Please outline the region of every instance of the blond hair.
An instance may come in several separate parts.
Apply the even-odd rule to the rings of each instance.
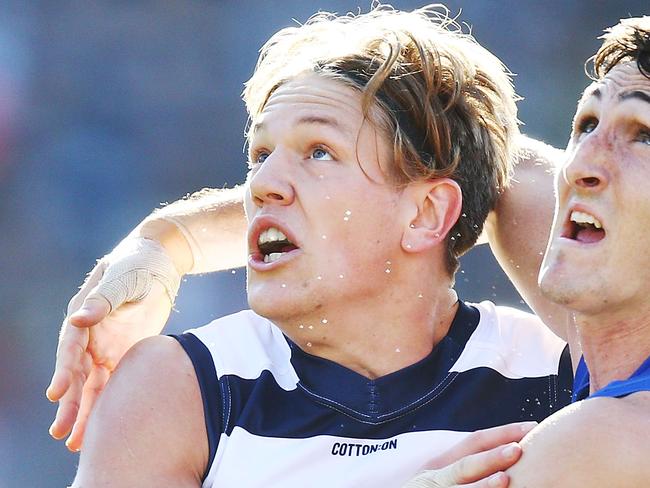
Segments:
[[[361,92],[364,115],[368,117],[372,106],[380,107],[382,127],[393,141],[394,162],[393,175],[397,184],[449,176],[460,185],[463,195],[462,216],[447,235],[447,268],[452,276],[458,266],[458,257],[474,245],[490,210],[494,207],[499,192],[506,186],[511,169],[515,137],[518,133],[514,92],[509,74],[501,62],[461,29],[444,8],[429,6],[410,12],[397,11],[387,6],[378,6],[367,14],[339,16],[320,12],[303,25],[282,29],[263,46],[253,77],[246,84],[244,99],[252,121],[260,114],[272,93],[283,83],[305,73],[316,73],[339,80]]]

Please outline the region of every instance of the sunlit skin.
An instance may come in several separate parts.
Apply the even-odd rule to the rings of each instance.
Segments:
[[[252,309],[272,320],[304,350],[336,361],[369,377],[379,376],[416,362],[430,352],[433,345],[445,335],[455,309],[456,298],[443,264],[444,236],[458,216],[461,200],[457,185],[449,180],[413,184],[398,188],[388,177],[393,152],[383,132],[362,115],[360,92],[339,82],[310,73],[287,82],[273,93],[262,112],[253,122],[250,149],[251,167],[246,205],[249,229],[248,298]],[[272,263],[264,263],[257,246],[259,233],[269,227],[279,228],[297,248]]]
[[[540,285],[547,296],[570,309],[574,314],[581,345],[592,375],[592,390],[599,389],[614,379],[626,378],[635,370],[650,345],[643,342],[650,334],[638,332],[650,327],[650,237],[647,231],[650,226],[650,201],[648,188],[650,180],[650,80],[640,73],[635,63],[627,63],[614,68],[606,77],[588,88],[579,104],[570,141],[567,150],[567,159],[556,181],[557,207],[551,238],[540,276]],[[603,231],[587,231],[583,240],[575,235],[576,228],[569,220],[574,210],[595,216],[602,224]]]

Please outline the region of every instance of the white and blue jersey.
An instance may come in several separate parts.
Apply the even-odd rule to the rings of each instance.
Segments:
[[[576,370],[572,401],[583,400],[587,398],[602,397],[615,397],[620,398],[636,392],[645,391],[650,391],[650,357],[648,357],[634,373],[626,380],[613,381],[593,394],[589,395],[590,384],[589,379],[589,372],[583,356],[581,358]]]
[[[528,419],[540,421],[570,402],[572,376],[568,347],[533,316],[507,307],[496,307],[489,302],[469,306],[461,302],[447,336],[422,361],[373,381],[331,361],[308,354],[286,337],[274,324],[248,310],[231,315],[176,337],[192,360],[201,389],[210,454],[203,487],[319,487],[400,486],[432,460],[475,430]]]

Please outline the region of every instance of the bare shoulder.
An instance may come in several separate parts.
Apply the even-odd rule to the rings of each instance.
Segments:
[[[75,486],[199,486],[208,459],[208,446],[200,390],[191,361],[177,341],[169,337],[159,336],[146,339],[138,343],[125,355],[101,396],[91,416],[85,437]]]
[[[642,392],[623,398],[594,398],[568,406],[547,419],[527,435],[522,442],[524,453],[520,461],[507,472],[511,477],[510,488],[522,487],[531,488],[552,486],[573,487],[585,487],[643,486],[650,477],[650,464],[646,462],[650,454],[650,445],[647,441],[650,436],[650,392]]]

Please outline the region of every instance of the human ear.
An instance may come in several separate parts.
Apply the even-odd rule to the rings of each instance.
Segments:
[[[445,241],[447,234],[457,221],[460,215],[462,206],[462,192],[458,184],[450,178],[439,178],[422,182],[412,183],[404,190],[407,208],[405,221],[407,225],[403,232],[401,244],[404,251],[413,253],[425,251]]]

